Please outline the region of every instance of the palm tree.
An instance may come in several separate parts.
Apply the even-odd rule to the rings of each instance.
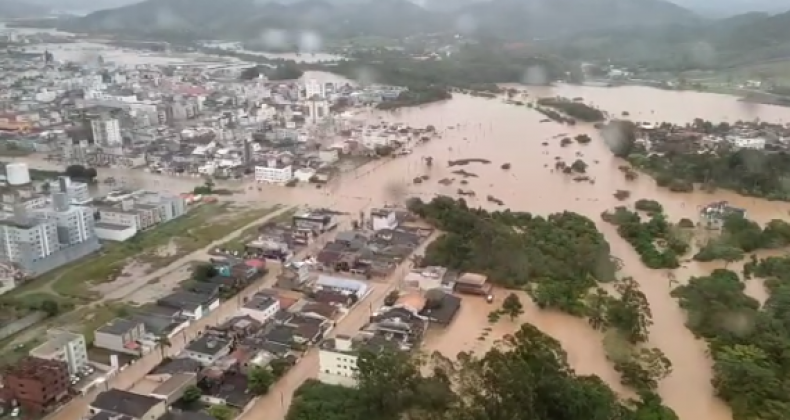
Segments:
[[[165,353],[165,349],[170,347],[171,343],[168,336],[164,335],[156,337],[156,342],[158,348],[159,348],[162,359],[166,358]]]

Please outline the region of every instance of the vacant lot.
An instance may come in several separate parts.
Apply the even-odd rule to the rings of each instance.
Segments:
[[[97,254],[88,257],[35,279],[4,296],[2,300],[26,306],[28,297],[35,297],[36,301],[48,296],[57,301],[69,301],[73,303],[88,303],[101,297],[90,286],[113,281],[123,275],[142,275],[168,265],[186,255],[202,248],[275,210],[277,208],[238,208],[228,204],[205,204],[191,211],[187,215],[144,232],[125,242],[108,244]]]

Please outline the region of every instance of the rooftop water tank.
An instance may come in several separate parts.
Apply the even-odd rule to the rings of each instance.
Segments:
[[[29,170],[27,164],[23,163],[11,163],[6,166],[6,176],[8,184],[16,186],[17,185],[23,185],[28,184],[31,182]]]

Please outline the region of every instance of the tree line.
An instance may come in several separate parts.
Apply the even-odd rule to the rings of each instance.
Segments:
[[[771,152],[748,149],[734,150],[723,148],[714,152],[704,153],[676,153],[670,152],[659,155],[632,154],[627,158],[631,164],[652,176],[658,185],[680,192],[694,190],[694,184],[700,184],[702,188],[709,191],[718,188],[728,189],[743,195],[783,201],[790,201],[790,185],[787,181],[790,177],[790,156],[785,152]]]
[[[748,265],[749,276],[765,277],[769,298],[762,307],[758,301],[745,293],[745,285],[736,272],[720,268],[705,276],[691,278],[688,284],[677,287],[672,293],[687,314],[688,326],[696,336],[707,340],[710,355],[714,362],[712,383],[717,395],[729,404],[736,420],[756,419],[767,420],[784,420],[790,411],[790,374],[790,295],[790,261],[785,257],[775,257],[759,261],[754,260]]]
[[[790,225],[783,220],[775,219],[770,221],[762,228],[757,222],[747,219],[743,214],[734,213],[724,216],[720,235],[707,241],[694,256],[695,260],[705,262],[716,260],[722,260],[728,263],[741,260],[745,254],[762,249],[777,249],[790,246]]]

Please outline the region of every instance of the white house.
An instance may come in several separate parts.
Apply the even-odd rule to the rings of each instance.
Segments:
[[[278,299],[274,297],[262,294],[256,294],[246,302],[240,311],[243,315],[247,315],[259,322],[265,323],[272,319],[280,309],[280,303]]]
[[[215,363],[216,361],[230,353],[231,345],[231,341],[221,337],[206,333],[188,344],[183,353],[187,357],[200,363],[205,366],[209,366]]]
[[[372,209],[370,213],[371,227],[375,231],[386,229],[394,229],[398,226],[398,222],[396,213],[393,209]]]

